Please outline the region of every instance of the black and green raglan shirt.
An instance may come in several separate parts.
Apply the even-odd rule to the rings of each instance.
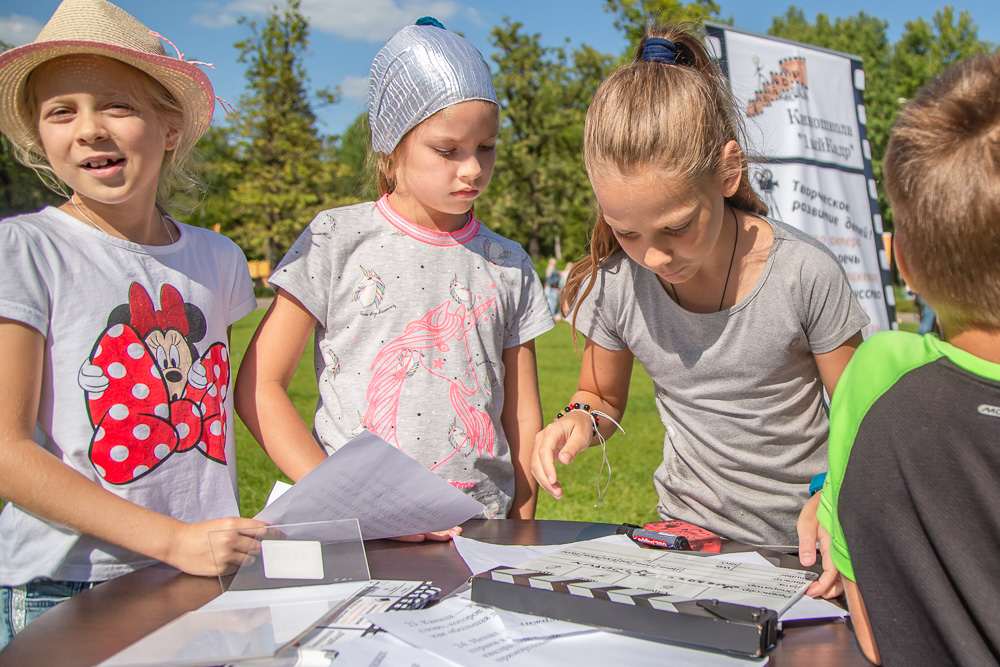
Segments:
[[[1000,663],[1000,365],[985,361],[933,337],[886,331],[873,336],[859,348],[838,383],[831,408],[828,475],[818,516],[833,538],[832,557],[838,569],[859,585],[884,665],[995,665]]]

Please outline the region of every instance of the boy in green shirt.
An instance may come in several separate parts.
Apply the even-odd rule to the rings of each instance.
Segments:
[[[880,332],[861,345],[843,374],[832,399],[828,473],[817,516],[831,536],[831,558],[842,576],[859,644],[872,662],[905,665],[996,665],[1000,659],[1000,568],[996,567],[1000,543],[1000,341],[1000,52],[972,58],[952,67],[922,89],[901,114],[893,130],[885,162],[887,191],[895,214],[895,255],[902,276],[939,315],[945,339],[898,332]]]

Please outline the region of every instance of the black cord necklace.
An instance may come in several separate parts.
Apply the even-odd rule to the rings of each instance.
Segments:
[[[735,226],[735,231],[733,248],[728,269],[723,291],[721,296],[719,305],[716,311],[721,311],[728,288],[728,284],[735,256],[736,248],[738,243],[739,225],[735,211],[731,206],[727,206],[733,215]],[[680,307],[683,308],[676,286],[670,283],[673,298]]]

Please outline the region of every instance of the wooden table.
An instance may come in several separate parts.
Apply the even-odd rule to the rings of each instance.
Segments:
[[[85,666],[95,665],[187,611],[198,608],[221,593],[217,579],[188,576],[166,566],[155,566],[115,579],[83,593],[49,611],[16,636],[0,654],[0,667]],[[452,543],[407,543],[382,540],[365,543],[372,578],[385,579],[426,579],[448,593],[464,583],[471,575]],[[798,665],[813,667],[863,667],[869,665],[856,646],[854,636],[842,620],[787,622],[769,664],[779,667]],[[568,521],[474,520],[463,525],[463,536],[487,542],[505,544],[559,544],[614,534],[617,525]],[[749,547],[727,542],[722,552],[747,551]],[[797,559],[782,555],[782,566],[797,567]]]

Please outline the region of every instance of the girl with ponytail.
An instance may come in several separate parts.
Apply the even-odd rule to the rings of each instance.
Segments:
[[[654,474],[661,518],[685,520],[737,541],[787,551],[797,551],[796,523],[812,478],[825,470],[828,424],[823,389],[831,395],[868,319],[856,301],[836,257],[809,236],[767,217],[767,207],[749,185],[740,118],[726,81],[697,34],[679,25],[652,29],[638,46],[634,60],[615,71],[599,86],[587,115],[584,140],[585,163],[598,206],[589,250],[568,279],[563,298],[575,327],[586,339],[578,390],[568,404],[569,412],[537,435],[532,469],[542,488],[561,498],[555,463],[569,464],[579,453],[609,436],[625,411],[633,359],[640,361],[655,383],[657,406],[664,426],[663,461]]]

